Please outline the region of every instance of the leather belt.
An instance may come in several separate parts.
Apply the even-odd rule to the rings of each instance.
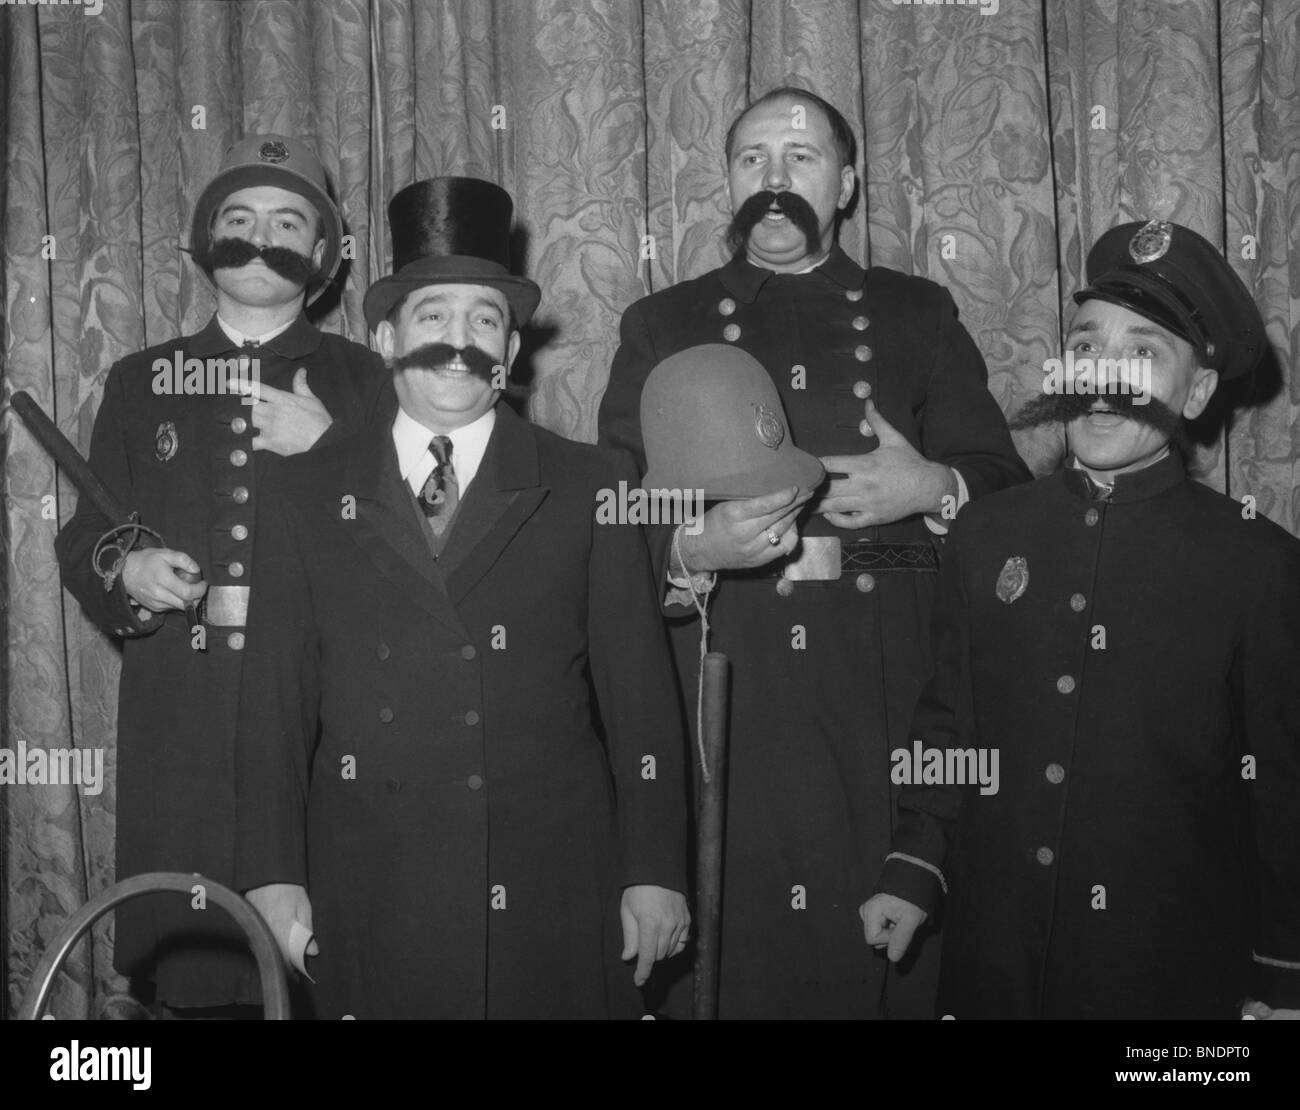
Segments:
[[[866,573],[877,574],[898,571],[938,573],[938,559],[933,545],[927,542],[898,542],[843,540],[839,537],[801,537],[798,557],[772,564],[769,574],[795,581],[831,581],[846,575]]]
[[[247,619],[250,591],[249,586],[210,586],[203,599],[204,603],[202,618],[204,624],[216,627],[244,627]]]

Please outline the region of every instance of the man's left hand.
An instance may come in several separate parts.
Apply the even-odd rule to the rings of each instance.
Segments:
[[[655,962],[684,951],[689,935],[690,916],[685,898],[681,893],[652,885],[626,887],[623,893],[620,910],[624,939],[622,960],[638,959],[633,978],[635,986],[644,986]]]
[[[1300,1009],[1288,1008],[1272,1008],[1261,1001],[1248,1001],[1243,1005],[1242,1014],[1243,1018],[1249,1017],[1255,1020],[1300,1020]]]
[[[291,393],[263,385],[258,388],[259,400],[252,405],[251,421],[256,431],[253,444],[255,450],[268,450],[280,456],[291,456],[309,450],[331,424],[331,417],[323,404],[315,395],[307,383],[307,369],[300,367],[295,374]]]
[[[890,523],[918,513],[940,512],[946,495],[957,496],[958,489],[954,472],[947,466],[927,460],[881,414],[869,397],[865,402],[865,415],[880,445],[875,450],[862,455],[824,457],[821,461],[828,472],[846,473],[849,477],[832,481],[826,494],[814,509],[836,527],[854,529]]]

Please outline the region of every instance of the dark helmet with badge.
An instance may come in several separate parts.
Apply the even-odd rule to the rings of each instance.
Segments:
[[[1087,257],[1087,287],[1073,295],[1078,305],[1095,298],[1122,306],[1150,320],[1192,344],[1203,366],[1217,371],[1224,381],[1253,371],[1266,349],[1265,325],[1252,295],[1218,250],[1195,231],[1164,220],[1124,223],[1103,234]]]
[[[476,178],[447,176],[418,181],[400,190],[387,206],[393,246],[393,274],[376,280],[365,293],[363,308],[368,325],[373,332],[395,304],[413,290],[436,284],[483,285],[505,293],[517,328],[527,323],[541,299],[540,288],[532,281],[511,273],[510,245],[513,205],[509,192],[493,182]]]
[[[200,194],[194,210],[190,241],[191,251],[202,261],[211,250],[211,230],[214,215],[222,202],[233,192],[255,186],[274,186],[304,196],[318,212],[321,222],[320,236],[325,242],[319,273],[307,287],[308,303],[316,299],[333,278],[341,262],[343,228],[338,210],[329,193],[324,169],[316,154],[305,144],[280,134],[248,135],[229,148],[217,173]],[[210,279],[212,272],[204,267]]]
[[[797,484],[803,490],[815,488],[825,476],[821,461],[793,445],[781,399],[767,371],[751,354],[728,344],[705,344],[688,348],[660,362],[650,373],[642,390],[640,416],[648,469],[641,486],[645,489],[703,489],[705,500],[728,500],[762,496]]]

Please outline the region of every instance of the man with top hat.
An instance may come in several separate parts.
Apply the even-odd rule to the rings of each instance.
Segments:
[[[875,895],[863,908],[867,940],[898,959],[919,922],[943,909],[944,951],[939,1010],[956,1018],[1235,1018],[1300,1015],[1300,696],[1300,542],[1257,512],[1250,499],[1232,500],[1188,478],[1180,442],[1221,382],[1249,375],[1267,349],[1264,322],[1244,285],[1212,244],[1182,225],[1152,220],[1118,225],[1094,245],[1066,344],[1076,369],[1072,390],[1051,379],[1013,424],[1062,423],[1071,455],[1062,471],[969,506],[949,536],[935,621],[935,675],[920,700],[911,735],[921,751],[999,752],[996,791],[908,774],[895,837]]]
[[[637,990],[653,963],[686,947],[683,737],[673,714],[673,676],[642,530],[635,524],[599,521],[596,508],[622,483],[635,483],[630,459],[535,428],[499,401],[540,290],[509,271],[510,196],[490,181],[448,176],[415,183],[395,195],[389,207],[396,271],[367,290],[364,311],[393,377],[398,409],[352,440],[286,465],[262,507],[256,572],[270,587],[253,600],[246,665],[264,679],[243,689],[239,746],[240,886],[268,920],[288,958],[312,977],[315,1017],[638,1017],[643,1010]]]
[[[652,539],[663,575],[681,684],[693,705],[699,652],[693,598],[710,594],[711,645],[733,660],[719,1015],[723,1017],[814,1017],[928,1016],[932,1009],[934,944],[885,991],[887,964],[864,947],[857,914],[890,836],[890,749],[903,743],[914,700],[928,672],[927,628],[938,560],[936,538],[964,502],[1028,477],[986,383],[985,362],[957,318],[951,295],[932,282],[876,267],[864,271],[836,243],[837,225],[856,191],[856,142],[841,114],[819,97],[798,89],[778,89],[751,104],[732,125],[726,143],[733,259],[721,268],[646,298],[627,309],[600,414],[600,442],[630,450],[645,466],[638,404],[646,378],[659,361],[697,344],[724,343],[749,352],[763,364],[782,400],[795,444],[821,458],[830,479],[814,491],[796,485],[712,507],[695,535],[666,528]]]
[[[233,742],[253,553],[260,541],[253,523],[263,484],[281,460],[356,429],[378,404],[386,383],[378,358],[364,347],[314,328],[303,315],[305,304],[323,291],[340,265],[342,226],[318,158],[306,145],[284,135],[251,135],[233,145],[194,208],[190,250],[216,289],[217,312],[201,331],[124,358],[109,370],[92,437],[89,463],[111,491],[163,537],[169,546],[131,550],[84,498],[55,543],[65,584],[102,631],[123,641],[118,728],[116,878],[154,871],[197,872],[226,884],[232,881],[234,838]],[[173,894],[134,899],[118,909],[113,964],[123,974],[154,981],[158,1003],[184,1013],[259,1000],[257,977],[242,933],[220,909],[198,910]],[[186,607],[203,622],[192,627]]]

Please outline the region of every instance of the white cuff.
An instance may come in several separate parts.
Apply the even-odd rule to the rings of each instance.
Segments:
[[[932,533],[941,536],[946,535],[955,516],[970,500],[968,487],[961,473],[955,468],[949,468],[955,477],[958,490],[956,497],[956,503],[951,514],[946,516],[942,512],[925,514],[925,523]]]

